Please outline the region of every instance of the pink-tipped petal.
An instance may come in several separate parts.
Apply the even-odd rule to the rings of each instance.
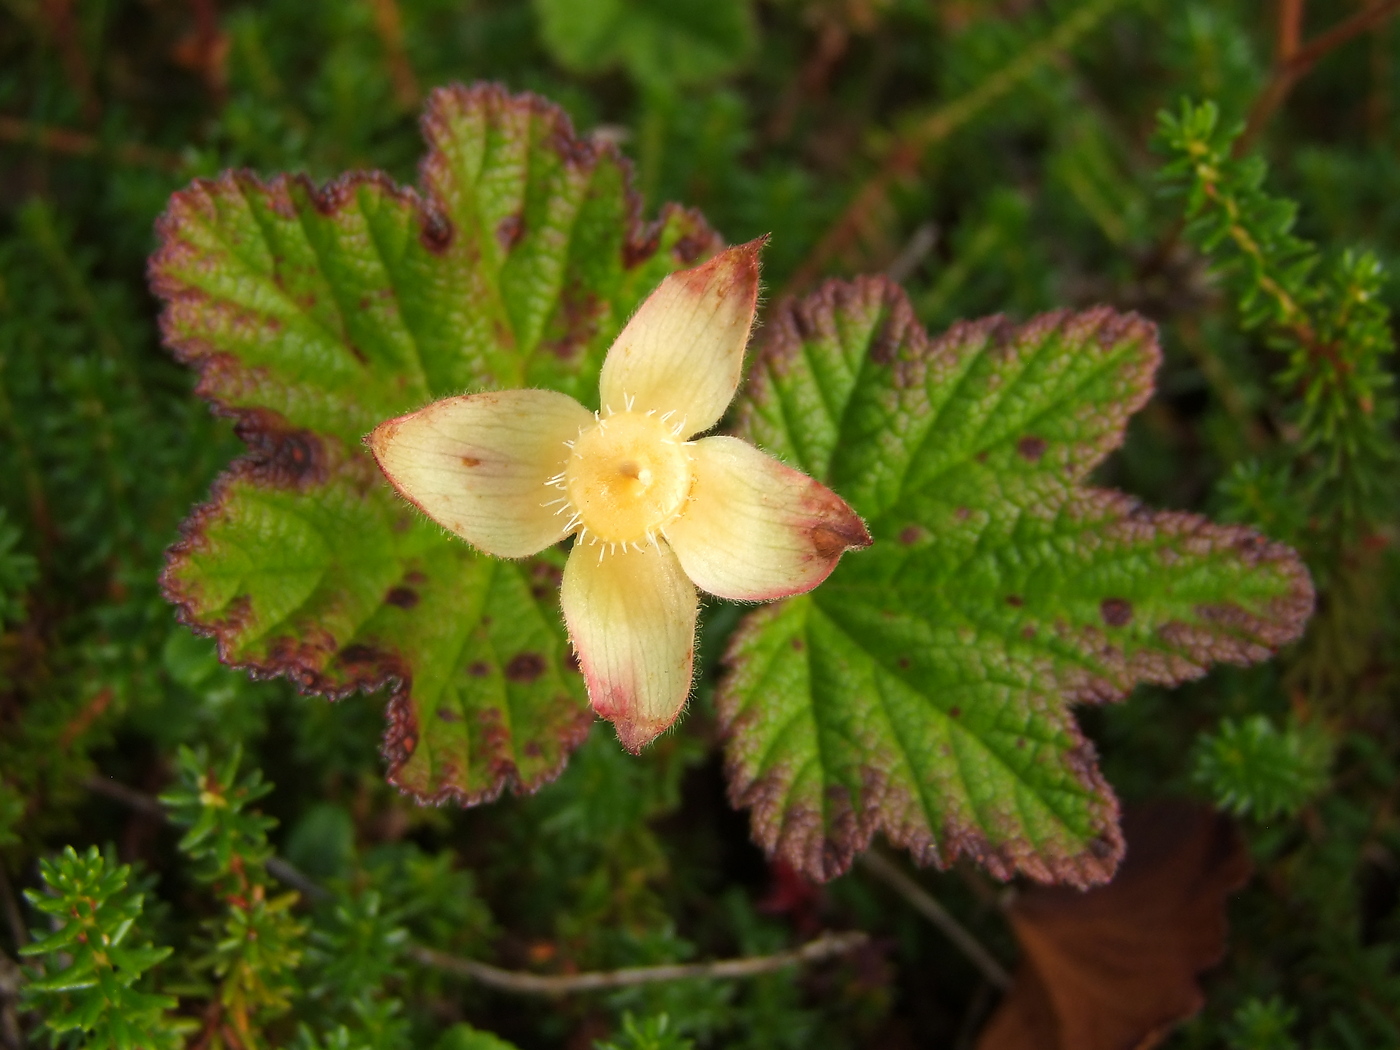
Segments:
[[[548,482],[564,470],[570,450],[565,443],[594,422],[594,416],[566,394],[544,390],[521,389],[446,398],[417,411],[382,423],[365,439],[385,475],[401,494],[432,519],[487,553],[508,558],[529,556],[566,537],[570,514],[561,512],[564,492]]]
[[[673,723],[686,703],[691,683],[698,599],[695,588],[665,544],[599,555],[599,547],[577,541],[567,561],[561,589],[561,602],[567,627],[584,673],[591,705],[601,717],[611,720],[624,747],[635,754]]]
[[[805,592],[823,582],[845,551],[869,546],[871,539],[863,521],[842,499],[825,486],[737,438],[720,436],[701,439],[692,448],[692,500],[664,532],[688,577],[703,590],[731,600],[767,601]]]
[[[627,409],[671,414],[676,425],[683,425],[682,438],[708,429],[721,418],[737,390],[742,373],[742,362],[756,310],[759,282],[759,253],[766,238],[726,250],[702,265],[667,276],[638,309],[609,350],[600,377],[601,403],[619,413]]]

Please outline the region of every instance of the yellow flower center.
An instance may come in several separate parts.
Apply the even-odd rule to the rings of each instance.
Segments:
[[[586,533],[605,543],[639,543],[651,540],[657,530],[677,517],[692,487],[689,454],[670,425],[655,415],[629,411],[610,415],[579,434],[564,473],[564,490]]]

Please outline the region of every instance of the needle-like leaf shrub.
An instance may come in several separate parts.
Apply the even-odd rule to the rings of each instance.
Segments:
[[[27,897],[36,910],[50,918],[51,929],[36,931],[38,937],[20,954],[44,960],[26,988],[32,1004],[44,1011],[46,1025],[56,1037],[79,1033],[89,1046],[128,1050],[183,1047],[182,1023],[169,1015],[177,999],[144,989],[146,972],[170,956],[172,949],[146,943],[141,925],[144,894],[129,887],[131,867],[113,864],[94,847],[80,855],[69,846],[62,854],[41,864],[41,874],[49,895],[31,891]]]

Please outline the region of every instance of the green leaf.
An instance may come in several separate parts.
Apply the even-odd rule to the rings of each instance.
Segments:
[[[596,73],[620,65],[643,87],[664,91],[715,80],[735,70],[752,51],[755,41],[754,20],[750,0],[589,0],[534,0],[543,41],[554,58],[566,67],[582,73]]]
[[[446,1031],[436,1044],[436,1050],[516,1050],[515,1046],[491,1033],[474,1028],[466,1024],[457,1024]]]
[[[165,569],[164,588],[190,626],[217,637],[222,659],[261,674],[287,675],[304,690],[335,697],[392,684],[385,749],[392,782],[424,799],[471,802],[494,797],[508,784],[528,791],[554,776],[592,722],[580,680],[571,668],[557,605],[558,555],[553,551],[519,564],[483,557],[418,516],[390,490],[359,441],[377,422],[466,389],[552,387],[594,405],[601,359],[625,319],[662,276],[715,250],[717,240],[698,215],[670,207],[653,226],[639,223],[625,165],[613,148],[577,136],[560,110],[531,95],[511,96],[493,85],[435,91],[423,121],[429,145],[420,191],[402,189],[379,174],[350,174],[319,190],[303,178],[229,173],[176,193],[158,226],[160,246],[151,263],[152,288],[165,301],[162,334],[177,355],[200,371],[199,392],[235,419],[249,450],[216,484],[211,500],[190,517]]]
[[[1311,583],[1295,553],[1245,528],[1218,526],[1191,514],[1151,511],[1125,495],[1087,486],[1084,477],[1120,441],[1127,417],[1148,399],[1159,354],[1150,324],[1104,308],[1044,315],[1018,328],[1000,317],[956,325],[935,341],[918,325],[902,291],[882,278],[834,283],[769,319],[739,414],[740,434],[829,484],[866,518],[875,542],[870,550],[844,559],[828,581],[809,595],[751,613],[732,643],[718,704],[727,735],[732,799],[752,807],[756,838],[812,878],[841,874],[878,830],[926,863],[944,865],[965,854],[1005,879],[1015,872],[1083,885],[1108,879],[1122,853],[1117,804],[1069,710],[1070,703],[1121,699],[1139,681],[1168,685],[1204,674],[1211,661],[1248,664],[1298,636],[1313,604]]]

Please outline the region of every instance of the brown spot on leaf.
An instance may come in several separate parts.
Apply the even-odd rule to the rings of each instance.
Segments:
[[[902,529],[899,535],[900,542],[906,545],[911,545],[917,542],[923,536],[923,531],[918,525],[909,525]]]
[[[955,719],[960,717],[962,712],[959,706],[953,705],[948,710],[948,716]]]
[[[984,464],[987,462],[989,453],[986,449],[975,454],[974,458],[977,463]]]
[[[444,254],[451,245],[454,234],[454,227],[450,220],[438,210],[431,209],[424,212],[421,219],[420,242],[432,254]]]
[[[420,597],[417,591],[410,587],[404,586],[397,586],[389,589],[385,597],[385,603],[404,609],[411,609],[419,603]]]
[[[534,652],[521,652],[512,658],[506,665],[505,674],[508,679],[515,682],[524,683],[532,682],[541,676],[546,670],[546,662],[542,655]]]
[[[468,668],[468,674],[474,677],[487,677],[490,673],[490,665],[483,661],[474,661]]]
[[[1133,606],[1127,599],[1113,597],[1102,600],[1100,607],[1101,617],[1108,626],[1115,627],[1127,626],[1133,619]]]
[[[503,252],[509,252],[518,244],[525,231],[525,222],[522,214],[517,213],[504,217],[497,225],[495,233],[497,242]]]
[[[451,723],[460,722],[464,719],[458,711],[446,706],[440,706],[437,710],[437,716],[440,720]]]
[[[805,648],[805,641],[800,637],[793,637],[790,642],[791,648],[795,651],[802,652]]]
[[[888,365],[892,363],[899,345],[899,329],[887,321],[881,325],[871,342],[868,354],[870,361],[880,365]]]
[[[1243,841],[1229,820],[1201,806],[1182,802],[1161,802],[1129,808],[1122,825],[1128,842],[1125,862],[1111,883],[1083,892],[1063,887],[1037,886],[1026,889],[1007,911],[1021,949],[1021,963],[1011,990],[980,1036],[976,1050],[1140,1050],[1159,1045],[1176,1024],[1197,1012],[1205,1002],[1196,976],[1222,959],[1226,934],[1225,899],[1247,881],[1251,866]],[[1099,847],[1111,853],[1117,846],[1106,842]]]
[[[1010,594],[1006,596],[1005,600],[1008,605],[1018,608],[1024,606],[1024,600],[1020,595],[1014,594]]]
[[[685,266],[693,265],[708,251],[712,250],[713,240],[711,236],[698,236],[690,232],[681,236],[676,242],[671,249],[673,257],[681,264]]]
[[[290,428],[280,415],[270,410],[258,409],[243,413],[235,426],[235,432],[247,445],[248,451],[235,468],[255,482],[278,488],[302,488],[321,482],[326,475],[326,453],[320,438],[310,431]]]
[[[1044,439],[1031,435],[1020,437],[1017,443],[1016,448],[1019,455],[1031,463],[1038,462],[1046,450],[1047,444]]]
[[[360,643],[356,643],[346,646],[338,655],[340,662],[344,664],[362,664],[374,661],[379,658],[379,653],[374,647]]]
[[[473,468],[479,466],[482,461],[480,458],[463,454],[460,458],[461,463],[468,468]]]

